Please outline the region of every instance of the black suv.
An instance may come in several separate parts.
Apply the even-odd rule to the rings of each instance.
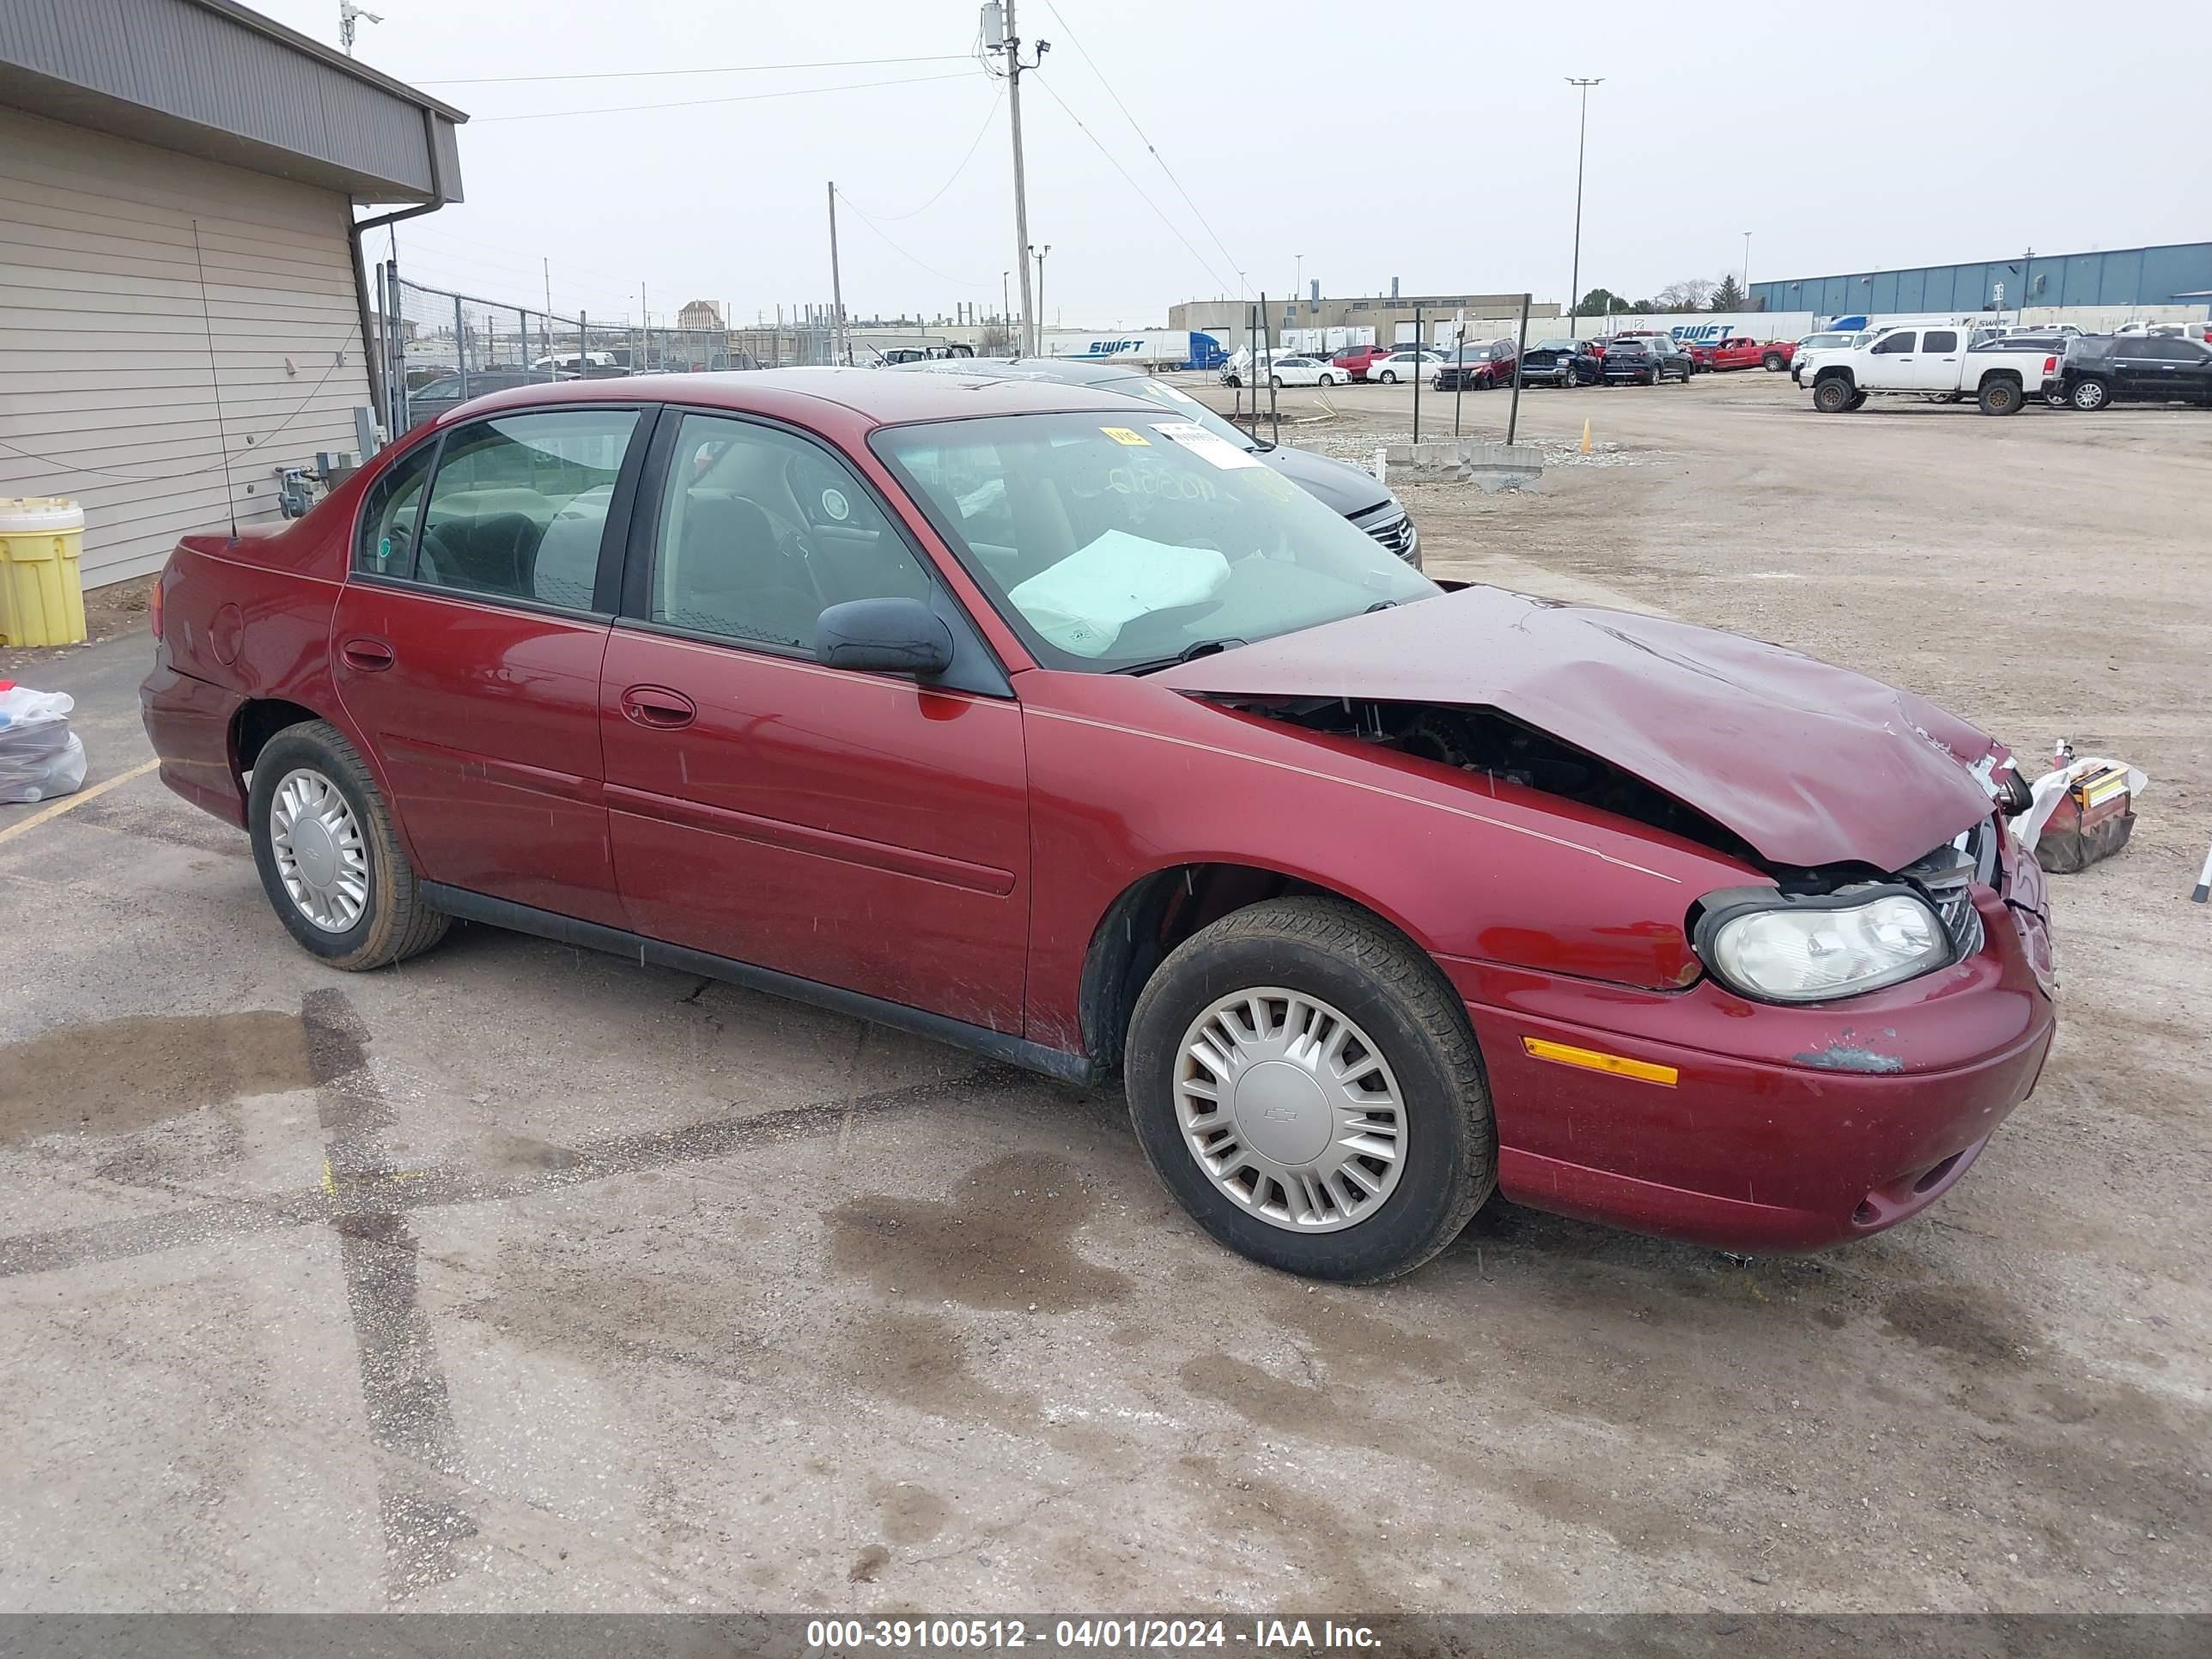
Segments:
[[[2115,402],[2158,403],[2186,402],[2212,408],[2212,347],[2170,335],[2083,336],[2073,341],[2059,370],[2059,397],[2074,410],[2093,412]]]

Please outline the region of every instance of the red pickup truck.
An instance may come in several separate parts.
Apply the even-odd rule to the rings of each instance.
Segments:
[[[1709,352],[1708,368],[1721,370],[1762,368],[1771,372],[1780,372],[1787,368],[1796,349],[1793,342],[1760,342],[1749,337],[1727,337],[1706,343]]]

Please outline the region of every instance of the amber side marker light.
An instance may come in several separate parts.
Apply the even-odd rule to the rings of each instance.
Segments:
[[[1525,1052],[1533,1058],[1672,1087],[1678,1083],[1678,1068],[1525,1036],[1522,1040]]]

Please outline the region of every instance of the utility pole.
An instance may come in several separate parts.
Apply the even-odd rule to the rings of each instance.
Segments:
[[[1050,251],[1050,245],[1047,244],[1040,251],[1036,252],[1036,294],[1038,315],[1036,330],[1036,355],[1044,355],[1042,339],[1044,328],[1043,313],[1043,301],[1045,260]]]
[[[830,258],[833,286],[833,306],[835,312],[835,362],[842,365],[846,362],[848,355],[845,348],[844,313],[842,300],[842,285],[838,249],[836,207],[836,193],[834,180],[828,185],[828,200]]]
[[[985,51],[1003,55],[1007,85],[1012,148],[1017,252],[1023,279],[1024,355],[1036,355],[1041,343],[1040,325],[1034,313],[1029,259],[1030,243],[1027,228],[1025,175],[1021,119],[1019,78],[1025,68],[1034,69],[1049,48],[1048,42],[1038,41],[1036,58],[1025,66],[1021,60],[1014,0],[988,0],[982,9],[982,32]]]
[[[1747,229],[1743,233],[1745,247],[1744,252],[1742,287],[1744,294],[1744,302],[1747,308],[1750,303],[1749,289],[1749,260],[1752,231]]]
[[[1603,77],[1588,78],[1565,77],[1570,84],[1579,88],[1581,105],[1578,128],[1577,167],[1573,252],[1571,280],[1571,338],[1578,334],[1579,308],[1579,253],[1586,143],[1587,98],[1589,88],[1602,83]]]

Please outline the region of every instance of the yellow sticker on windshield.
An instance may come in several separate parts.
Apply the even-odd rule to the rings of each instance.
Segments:
[[[1150,447],[1148,441],[1138,433],[1129,428],[1115,427],[1100,428],[1103,434],[1120,444],[1129,447]]]

